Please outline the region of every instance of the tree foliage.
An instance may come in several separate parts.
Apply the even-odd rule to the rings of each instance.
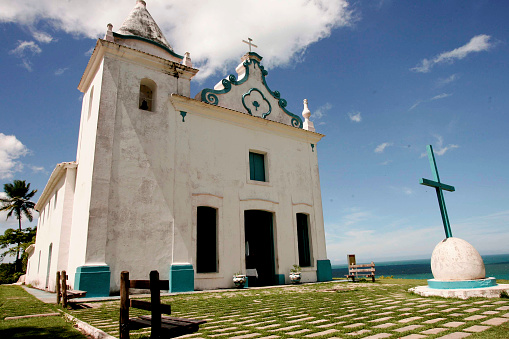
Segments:
[[[32,212],[36,204],[30,200],[35,194],[37,190],[30,191],[30,183],[26,184],[25,180],[14,180],[13,183],[8,183],[4,185],[4,191],[7,197],[0,197],[0,211],[7,211],[7,220],[14,214],[19,223],[19,230],[22,231],[21,223],[23,214],[29,221],[33,221]]]

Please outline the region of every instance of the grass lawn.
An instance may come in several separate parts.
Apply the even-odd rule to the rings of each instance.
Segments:
[[[173,316],[208,320],[194,336],[201,338],[263,338],[294,338],[310,336],[321,338],[362,338],[378,334],[388,338],[402,338],[411,334],[419,334],[418,338],[436,338],[457,332],[470,338],[509,339],[509,299],[490,299],[476,298],[465,300],[433,297],[426,298],[406,292],[408,288],[425,284],[425,280],[383,279],[376,282],[357,283],[335,282],[269,288],[197,293],[163,297],[163,303],[171,303]],[[69,311],[72,315],[118,338],[119,301],[88,303],[89,308]],[[149,330],[132,331],[132,338],[149,337]],[[149,312],[132,309],[130,317]]]
[[[57,313],[57,305],[45,304],[25,291],[20,286],[6,285],[0,285],[0,338],[4,339],[11,338],[87,338],[77,330],[73,328],[72,324],[65,321],[62,316],[55,316],[30,318],[11,320],[5,320],[6,317],[52,313]]]

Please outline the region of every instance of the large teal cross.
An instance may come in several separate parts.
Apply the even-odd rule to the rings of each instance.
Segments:
[[[439,176],[432,147],[431,145],[427,145],[427,151],[429,160],[431,168],[435,181],[429,180],[424,178],[420,179],[420,184],[428,186],[435,187],[440,209],[445,232],[447,238],[452,237],[452,234],[447,212],[444,198],[442,190],[444,190],[452,192],[456,189],[452,186],[447,185],[440,182]]]

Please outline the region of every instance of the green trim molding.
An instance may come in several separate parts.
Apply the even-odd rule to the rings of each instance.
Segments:
[[[285,275],[283,274],[276,274],[276,284],[279,285],[284,285],[285,283]]]
[[[103,265],[101,266],[80,266],[76,268],[75,276],[74,289],[76,290],[87,291],[87,297],[106,297],[110,295],[110,282],[111,274],[110,269],[108,265]]]
[[[269,74],[260,63],[262,57],[253,52],[249,52],[249,59],[244,61],[243,65],[245,68],[245,74],[239,82],[236,77],[236,76],[232,74],[228,76],[228,78],[222,80],[223,89],[217,90],[207,88],[202,90],[199,94],[202,102],[208,103],[214,105],[218,105],[219,101],[217,95],[226,94],[232,89],[232,86],[237,86],[242,84],[247,81],[250,75],[249,66],[252,64],[255,69],[258,66],[262,74],[261,80],[267,91],[271,94],[273,98],[277,100],[279,106],[285,114],[291,117],[291,126],[299,128],[303,128],[303,122],[300,117],[286,110],[287,102],[286,100],[280,97],[280,93],[277,91],[272,91],[268,86],[265,77]],[[265,118],[268,114],[262,117]]]
[[[317,260],[317,281],[319,282],[332,281],[332,272],[330,260],[326,259],[324,260]]]
[[[176,292],[187,292],[194,291],[194,270],[192,264],[172,264],[170,268],[169,275],[169,292],[173,293]]]
[[[246,102],[246,98],[250,97],[252,92],[255,91],[259,93],[262,97],[262,98],[268,105],[268,111],[262,114],[262,118],[264,118],[270,114],[272,109],[270,103],[265,97],[261,91],[256,88],[251,88],[248,92],[244,93],[242,97],[242,103],[244,107],[248,112],[251,115],[253,115],[251,109],[247,107]],[[260,108],[260,105],[257,100],[253,100],[251,103],[255,108],[257,111],[259,106]]]
[[[143,41],[154,45],[158,47],[163,49],[175,57],[180,59],[183,60],[183,56],[177,54],[172,50],[165,46],[157,42],[143,37],[132,35],[125,35],[114,32],[113,31],[113,36],[119,38],[126,39],[131,39]]]

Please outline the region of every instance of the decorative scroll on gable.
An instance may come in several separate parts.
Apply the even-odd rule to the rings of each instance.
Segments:
[[[266,82],[265,78],[268,73],[260,63],[262,57],[253,52],[248,52],[241,59],[242,62],[236,69],[238,76],[232,75],[218,83],[213,89],[205,89],[198,93],[195,99],[211,104],[231,109],[255,116],[265,119],[278,122],[299,128],[303,127],[302,119],[298,116],[286,110],[287,103],[286,100],[281,98],[279,92],[270,90]]]

